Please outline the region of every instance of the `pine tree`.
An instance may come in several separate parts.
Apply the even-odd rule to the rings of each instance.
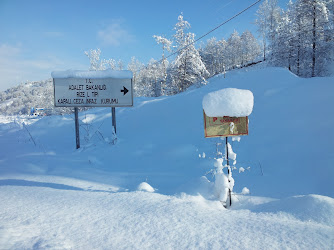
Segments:
[[[162,36],[158,36],[154,35],[153,37],[154,37],[157,43],[162,45],[162,57],[160,65],[158,65],[159,74],[160,90],[160,95],[166,95],[166,86],[167,74],[167,70],[169,63],[169,62],[165,57],[165,51],[171,51],[171,49],[172,41],[171,41],[166,38]]]
[[[218,58],[218,72],[216,73],[225,73],[225,71],[227,63],[226,61],[227,59],[226,49],[227,45],[227,41],[223,40],[225,39],[220,39],[222,40],[218,41],[218,47],[217,45],[218,51],[217,50]]]
[[[146,67],[141,70],[141,80],[139,86],[138,85],[140,96],[160,96],[160,85],[158,79],[159,79],[158,68],[158,64],[156,60],[152,59],[151,59]]]
[[[276,38],[277,28],[280,22],[280,14],[281,10],[278,6],[277,4],[277,0],[265,0],[260,6],[256,13],[257,17],[257,18],[255,22],[258,27],[258,31],[261,35],[262,37],[263,49],[263,54],[264,60],[266,60],[267,50],[267,42],[268,40],[271,46],[271,42],[274,42]]]
[[[92,71],[100,70],[104,70],[108,68],[113,69],[117,68],[116,67],[116,63],[114,59],[107,59],[109,60],[104,59],[100,59],[101,50],[99,48],[95,50],[86,51],[84,52],[88,57],[90,61],[90,66],[89,70],[94,70]]]
[[[238,32],[235,29],[234,31],[228,39],[227,41],[227,45],[226,49],[227,53],[227,60],[229,67],[227,68],[235,68],[241,65],[242,63],[242,48],[241,39]]]
[[[211,76],[212,76],[218,73],[219,71],[219,45],[215,37],[213,37],[207,41],[207,43],[204,49],[202,49],[200,53],[202,60]]]
[[[307,77],[322,76],[327,74],[326,70],[327,64],[333,60],[333,52],[331,52],[333,48],[333,24],[330,9],[333,9],[333,0],[297,0],[296,3],[289,2],[287,10],[281,14],[281,12],[276,0],[266,0],[260,7],[257,13],[258,17],[257,22],[260,31],[268,38],[264,39],[264,43],[269,42],[270,52],[271,57],[270,62],[274,65],[287,67],[299,76]]]
[[[140,75],[141,77],[140,71],[144,66],[139,60],[134,57],[132,57],[131,60],[127,66],[127,69],[131,71],[133,74],[133,78],[132,78],[134,89],[135,95],[138,96],[139,96],[139,90],[140,80],[141,82]]]
[[[89,70],[104,70],[105,68],[103,63],[100,59],[101,50],[99,48],[95,50],[86,51],[84,52],[88,57],[90,61],[90,66]]]
[[[295,57],[295,53],[296,49],[295,48],[298,41],[297,41],[295,21],[295,7],[291,0],[290,0],[287,6],[287,10],[282,12],[281,20],[277,28],[277,35],[275,41],[272,42],[272,58],[271,63],[276,66],[287,67],[291,71],[292,69],[293,61]]]
[[[334,64],[334,0],[327,0],[326,4],[328,11],[329,24],[327,28],[326,37],[325,39],[328,43],[329,55],[330,59],[328,63],[329,64],[331,65]]]
[[[246,30],[241,36],[240,38],[241,40],[241,64],[244,65],[248,63],[253,62],[255,58],[256,58],[260,55],[261,51],[260,45],[259,44],[255,37],[254,37],[250,31]]]
[[[195,83],[199,83],[206,84],[206,78],[209,74],[197,50],[194,45],[194,40],[195,35],[192,33],[186,33],[185,31],[190,28],[190,24],[186,21],[183,20],[183,15],[181,14],[178,18],[178,22],[175,26],[176,33],[174,36],[175,41],[178,51],[177,55],[172,65],[172,83],[175,88],[176,86],[175,92],[181,92],[185,90],[190,86]]]
[[[326,29],[329,24],[328,17],[328,11],[325,2],[320,0],[298,0],[296,3],[296,10],[297,16],[296,20],[298,26],[297,33],[300,38],[298,48],[299,48],[297,62],[298,60],[298,74],[303,76],[312,77],[319,75],[324,75],[326,61],[329,61],[327,50],[328,52],[328,43],[325,38]]]

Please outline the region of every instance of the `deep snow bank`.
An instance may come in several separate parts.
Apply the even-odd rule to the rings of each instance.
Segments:
[[[1,149],[0,175],[5,176],[18,174],[63,176],[113,185],[134,191],[141,182],[146,181],[163,194],[172,194],[180,192],[195,193],[206,193],[206,188],[199,178],[212,169],[215,155],[215,143],[220,139],[204,139],[202,100],[207,93],[226,88],[250,89],[253,93],[255,101],[253,112],[250,117],[249,136],[242,137],[241,143],[231,142],[234,150],[238,155],[237,170],[241,168],[247,171],[235,171],[233,174],[235,181],[234,191],[239,192],[246,186],[253,195],[281,197],[314,193],[334,197],[333,162],[334,137],[333,133],[334,121],[332,109],[334,105],[334,94],[333,78],[323,78],[301,79],[283,69],[267,68],[258,70],[240,70],[228,74],[226,79],[220,76],[212,78],[207,86],[198,89],[194,88],[176,96],[155,98],[136,98],[134,108],[117,108],[117,124],[118,140],[116,145],[111,145],[112,136],[110,108],[95,109],[80,113],[80,129],[82,148],[75,151],[74,124],[73,115],[46,117],[26,126],[19,122],[8,123],[0,126],[0,143]],[[205,151],[206,158],[197,157]]]
[[[136,98],[134,108],[117,108],[117,123],[118,139],[116,145],[112,144],[110,109],[95,109],[80,113],[80,133],[82,148],[75,151],[74,120],[72,115],[47,117],[29,123],[24,119],[0,119],[6,122],[0,124],[0,249],[69,249],[73,248],[102,249],[155,249],[159,248],[196,249],[260,249],[309,248],[332,249],[334,240],[333,217],[334,203],[332,198],[324,195],[334,197],[333,168],[334,154],[333,118],[334,94],[333,78],[300,79],[282,69],[265,69],[228,73],[226,79],[219,76],[211,79],[208,85],[199,89],[194,88],[178,96],[155,98]],[[210,171],[213,167],[216,151],[215,144],[220,139],[205,139],[203,127],[202,98],[209,93],[224,88],[234,88],[249,89],[253,92],[255,101],[253,112],[250,117],[249,136],[242,137],[240,142],[230,141],[238,158],[233,176],[235,180],[234,191],[246,193],[250,190],[250,195],[233,195],[233,207],[228,211],[218,202],[212,199],[213,184]],[[136,188],[153,191],[149,187],[154,187],[155,193],[138,192]],[[181,192],[188,193],[169,196]]]
[[[266,203],[271,207],[271,211],[264,206],[267,199],[254,197],[242,200],[243,205],[249,207],[256,202],[258,211],[245,209],[237,209],[228,210],[224,209],[220,202],[207,200],[200,196],[190,196],[186,195],[170,196],[145,192],[115,192],[92,189],[88,190],[75,189],[75,184],[64,187],[54,186],[46,182],[26,183],[17,183],[17,185],[5,185],[5,180],[0,182],[0,196],[2,200],[0,204],[0,249],[142,249],[155,249],[159,248],[176,249],[265,249],[269,247],[273,249],[331,249],[334,238],[334,228],[327,223],[310,220],[318,215],[328,219],[333,214],[319,213],[300,219],[288,211],[295,208],[301,208],[313,196],[306,196],[304,200],[291,198],[289,202],[284,201],[280,204]],[[333,199],[317,196],[317,205],[320,211],[327,206],[333,211]],[[294,204],[289,208],[283,208],[278,205]],[[279,212],[280,208],[286,212]]]

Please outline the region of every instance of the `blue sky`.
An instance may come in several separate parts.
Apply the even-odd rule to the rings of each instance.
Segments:
[[[77,69],[88,70],[90,62],[83,52],[92,49],[101,48],[101,58],[109,59],[122,60],[126,65],[133,55],[145,64],[150,58],[161,59],[161,50],[152,37],[154,35],[164,35],[170,39],[174,33],[173,28],[177,20],[178,15],[183,12],[184,17],[192,26],[190,31],[200,36],[256,1],[254,0],[208,0],[204,1],[196,0],[188,1],[170,0],[165,2],[148,0],[138,1],[107,1],[97,0],[93,1],[37,0],[0,0],[0,92],[27,80],[42,80],[50,78],[50,73],[55,70]],[[222,27],[204,39],[204,43],[209,37],[227,38],[235,28],[240,33],[247,29],[256,34],[256,27],[252,23],[255,19],[255,12],[259,6],[257,5],[228,24]],[[285,0],[280,0],[285,4]]]

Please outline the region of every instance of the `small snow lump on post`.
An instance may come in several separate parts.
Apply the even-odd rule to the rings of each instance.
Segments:
[[[244,117],[248,116],[252,113],[254,102],[254,98],[253,94],[250,90],[246,90],[233,88],[225,88],[227,89],[222,89],[218,91],[212,92],[204,96],[202,104],[206,115],[210,117],[221,117],[225,116],[236,117]]]
[[[137,188],[138,191],[144,191],[152,193],[156,191],[155,190],[151,185],[146,182],[142,182],[142,184],[141,182]]]

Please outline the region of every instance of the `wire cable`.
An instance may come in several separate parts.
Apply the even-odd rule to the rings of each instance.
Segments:
[[[222,26],[226,24],[237,17],[251,8],[263,0],[258,0],[252,4],[238,13],[233,16],[227,20],[217,26],[209,31],[192,42],[183,47],[179,49],[162,59],[154,63],[154,64],[158,64],[162,62],[163,60],[168,58],[176,54],[194,44],[208,35],[218,29]],[[135,72],[138,72],[143,69],[147,67],[148,66],[146,66],[141,69],[140,69]]]

